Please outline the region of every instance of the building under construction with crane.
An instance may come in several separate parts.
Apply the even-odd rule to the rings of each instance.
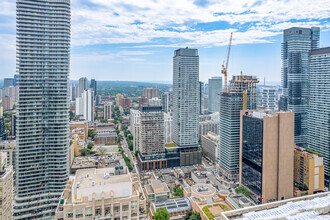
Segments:
[[[232,39],[232,33],[231,35],[228,50],[226,65],[222,65],[222,73],[225,77],[225,91],[220,94],[220,118],[219,131],[220,139],[218,151],[218,161],[221,175],[227,179],[232,181],[237,182],[239,177],[239,156],[240,134],[240,111],[246,109],[252,110],[257,108],[257,93],[256,86],[259,81],[255,76],[251,76],[240,74],[231,78],[229,89],[227,86],[227,71]]]

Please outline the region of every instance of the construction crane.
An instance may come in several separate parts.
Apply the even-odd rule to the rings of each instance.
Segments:
[[[231,34],[229,44],[227,57],[226,62],[226,66],[225,64],[224,66],[225,60],[223,61],[222,68],[222,74],[224,74],[224,78],[225,92],[227,92],[227,73],[228,65],[230,54],[231,49],[232,39],[233,32],[231,32]]]

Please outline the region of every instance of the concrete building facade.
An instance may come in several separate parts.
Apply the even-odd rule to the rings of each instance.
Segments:
[[[129,173],[127,167],[110,167],[112,168],[90,169],[81,169],[77,171],[74,179],[69,181],[59,201],[55,214],[55,220],[64,220],[79,219],[90,220],[94,219],[133,220],[146,220],[146,200],[143,194],[142,188],[136,175]]]
[[[7,153],[4,152],[0,152],[0,197],[1,201],[0,206],[0,219],[3,220],[11,220],[13,212],[12,208],[13,192],[13,169],[12,165],[7,165]]]
[[[294,113],[290,112],[278,112],[271,114],[267,114],[267,112],[253,111],[242,110],[240,114],[240,162],[239,183],[247,188],[254,196],[255,202],[260,203],[266,203],[279,200],[293,198],[294,161]]]
[[[208,134],[202,136],[202,148],[204,155],[205,155],[211,160],[214,162],[217,162],[218,158],[218,151],[219,139],[219,135],[215,133],[211,132],[206,133]]]

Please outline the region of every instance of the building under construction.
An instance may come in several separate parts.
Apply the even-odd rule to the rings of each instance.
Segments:
[[[221,174],[227,179],[237,182],[239,175],[239,156],[240,134],[240,111],[244,109],[257,109],[257,93],[256,86],[259,81],[255,76],[242,75],[233,76],[229,86],[229,91],[220,93],[220,118],[219,131],[220,139],[218,151],[218,160]]]

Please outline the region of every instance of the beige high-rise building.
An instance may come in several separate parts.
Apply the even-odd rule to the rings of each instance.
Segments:
[[[111,107],[112,103],[110,102],[108,102],[104,104],[104,119],[107,120],[111,119],[111,113],[112,115],[111,111]]]
[[[144,196],[142,188],[136,175],[129,173],[127,167],[116,167],[96,169],[81,169],[77,170],[74,180],[69,180],[59,202],[55,214],[55,220],[69,220],[73,219],[80,220],[108,219],[115,220],[143,220],[147,218],[146,209],[146,199]]]
[[[11,220],[12,218],[12,210],[13,190],[13,170],[12,166],[7,166],[7,153],[3,152],[0,152],[0,197],[1,201],[0,206],[0,219],[3,220]]]
[[[154,97],[158,98],[159,96],[159,89],[149,88],[144,88],[143,91],[143,96],[147,98],[148,100],[154,98]]]
[[[121,94],[117,94],[116,97],[116,106],[121,106],[122,99],[125,97]]]
[[[240,120],[240,162],[239,183],[245,187],[258,199],[260,203],[264,203],[291,198],[293,197],[294,160],[294,113],[290,112],[278,112],[271,114],[259,111],[246,111],[242,110]]]
[[[315,192],[325,191],[324,180],[324,170],[323,157],[317,155],[317,153],[298,146],[296,146],[294,153],[294,179],[296,187],[300,188],[305,184],[308,188],[307,193],[312,194]],[[295,191],[296,196],[299,196],[299,191]],[[302,195],[306,193],[302,192]]]

